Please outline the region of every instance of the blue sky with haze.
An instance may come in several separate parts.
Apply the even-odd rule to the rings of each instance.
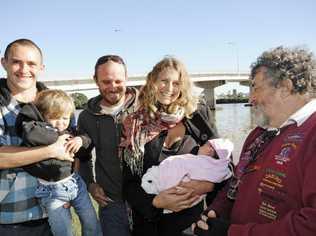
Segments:
[[[92,75],[95,62],[98,57],[109,53],[121,55],[126,61],[130,75],[145,74],[165,55],[174,55],[185,63],[189,72],[236,72],[238,58],[240,71],[248,72],[250,64],[265,50],[281,45],[291,46],[304,45],[316,53],[316,0],[267,0],[263,1],[247,0],[225,0],[219,1],[203,0],[158,0],[116,1],[96,0],[87,1],[61,0],[46,1],[40,0],[1,0],[0,7],[1,11],[0,32],[0,48],[2,56],[7,44],[18,38],[29,38],[36,42],[43,50],[46,69],[44,77],[59,79],[66,79],[88,77]],[[1,67],[0,75],[4,76],[5,72]]]

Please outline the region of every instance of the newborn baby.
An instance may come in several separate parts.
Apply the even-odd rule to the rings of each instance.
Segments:
[[[149,168],[142,178],[142,187],[148,194],[157,194],[161,191],[177,185],[182,181],[187,182],[191,180],[198,180],[209,181],[213,183],[219,183],[231,177],[232,171],[229,167],[230,159],[233,149],[233,143],[227,139],[219,139],[208,140],[204,145],[199,148],[198,155],[188,154],[171,156],[162,161],[159,165]],[[201,201],[205,196],[204,194],[198,201],[194,203],[194,205]]]

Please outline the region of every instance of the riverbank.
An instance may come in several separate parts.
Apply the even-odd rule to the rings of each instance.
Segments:
[[[228,104],[243,103],[248,103],[249,99],[247,98],[219,98],[221,99],[216,99],[216,104]]]

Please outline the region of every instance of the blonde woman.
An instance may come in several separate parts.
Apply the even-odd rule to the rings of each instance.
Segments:
[[[157,235],[172,236],[181,235],[182,230],[188,227],[199,216],[203,209],[203,203],[190,207],[202,194],[213,191],[214,184],[204,181],[191,181],[187,183],[181,183],[156,195],[147,194],[141,187],[141,178],[148,168],[158,164],[163,160],[172,155],[190,153],[197,154],[198,146],[205,143],[209,139],[217,136],[216,130],[210,117],[209,110],[205,105],[199,104],[198,100],[192,94],[192,85],[184,65],[176,59],[171,57],[166,57],[157,64],[147,76],[147,80],[139,95],[140,106],[138,110],[127,117],[124,123],[124,139],[121,144],[121,149],[123,161],[123,193],[132,209],[133,221],[133,235]],[[171,214],[162,214],[164,209],[172,210]]]

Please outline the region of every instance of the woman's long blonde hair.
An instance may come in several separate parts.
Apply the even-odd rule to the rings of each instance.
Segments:
[[[139,99],[140,105],[149,111],[152,111],[154,106],[155,108],[158,101],[157,102],[156,96],[158,89],[156,86],[156,82],[160,73],[166,70],[171,69],[177,71],[179,75],[180,89],[180,94],[176,101],[168,106],[167,112],[172,113],[174,112],[175,108],[179,106],[183,108],[185,116],[189,118],[192,113],[196,110],[197,106],[197,99],[192,93],[192,83],[190,79],[187,71],[182,63],[178,60],[172,57],[165,57],[153,67],[152,71],[147,74],[146,84],[142,88],[140,92]]]

